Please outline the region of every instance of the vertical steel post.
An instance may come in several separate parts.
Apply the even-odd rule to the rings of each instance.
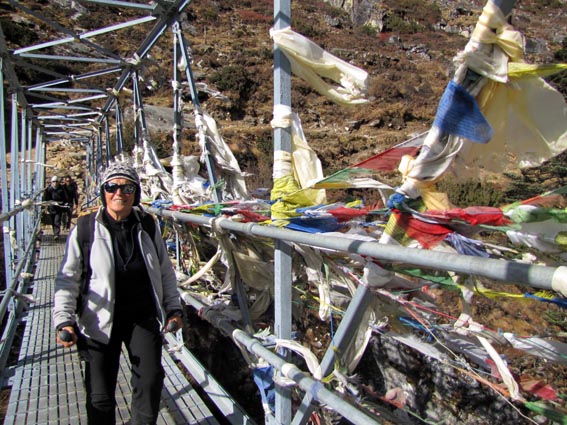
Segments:
[[[516,1],[517,0],[492,0],[496,6],[498,6],[501,10],[505,17],[506,16],[510,13],[515,5]]]
[[[45,168],[46,160],[46,146],[47,142],[45,139],[45,135],[46,134],[42,133],[42,141],[40,147],[40,152],[37,153],[40,155],[38,162],[42,165],[39,167],[40,173],[40,178],[38,179],[38,189],[40,188],[39,187],[44,188],[45,186],[45,176],[46,172]]]
[[[45,173],[45,168],[43,165],[44,161],[45,143],[43,139],[43,135],[39,126],[36,127],[35,150],[35,162],[33,182],[33,192],[35,193],[39,191],[44,185]],[[39,220],[40,218],[41,207],[37,207],[34,209],[36,214],[36,220]]]
[[[34,194],[32,176],[32,162],[31,158],[33,145],[33,135],[32,131],[33,125],[33,120],[32,122],[33,114],[30,109],[30,115],[27,121],[27,138],[26,157],[25,161],[26,165],[26,177],[27,187],[28,191],[27,196],[29,198]],[[32,218],[31,209],[27,209],[25,213],[26,221],[26,247],[28,241],[30,241],[33,234],[33,228],[35,223],[32,223]]]
[[[184,38],[179,26],[178,27],[178,41],[180,44],[180,51],[183,56],[185,63],[185,71],[188,84],[191,94],[194,110],[194,115],[200,143],[204,148],[205,152],[203,152],[205,159],[205,163],[212,191],[213,200],[217,203],[221,202],[222,198],[222,191],[217,185],[217,179],[213,161],[210,151],[209,144],[206,137],[206,129],[202,117],[200,102],[198,98],[198,93],[195,85],[194,78],[191,66],[192,59],[190,58],[188,49]]]
[[[94,140],[92,137],[86,147],[86,160],[87,168],[85,177],[84,181],[85,189],[87,196],[86,205],[88,208],[93,200],[90,196],[94,191],[90,190],[94,186],[98,186],[97,168],[95,163],[94,150]],[[98,193],[95,188],[94,193]]]
[[[6,152],[6,131],[5,108],[4,85],[3,60],[0,56],[0,171],[1,185],[2,213],[8,213],[10,209],[7,168],[8,162]],[[10,283],[13,275],[11,266],[13,261],[12,252],[10,248],[9,226],[10,220],[2,224],[3,232],[5,282]]]
[[[19,152],[18,144],[19,136],[18,109],[17,93],[12,93],[12,109],[11,132],[11,168],[10,191],[10,208],[14,208],[16,204],[16,200],[20,197],[19,191],[20,185],[19,180],[19,162],[18,158]],[[10,222],[9,228],[10,232],[17,232],[17,227],[18,220],[17,217],[10,217],[9,224]],[[17,257],[17,253],[14,252],[13,246],[10,244],[7,246],[12,248],[12,260],[15,261],[15,257]],[[15,266],[13,263],[11,266]],[[17,239],[17,234],[15,236]]]
[[[132,100],[133,116],[134,124],[133,128],[134,140],[133,152],[136,152],[134,156],[134,162],[137,167],[139,165],[138,162],[139,157],[138,152],[135,151],[141,148],[142,143],[141,124],[138,116],[139,112],[137,102],[137,96],[136,92],[137,82],[137,72],[133,72],[131,75],[132,85]]]
[[[34,192],[32,184],[32,166],[33,162],[32,161],[33,139],[33,112],[27,121],[28,123],[27,128],[28,134],[27,139],[28,143],[26,153],[26,164],[27,176],[28,188],[30,195]]]
[[[174,137],[173,164],[175,168],[180,161],[180,146],[182,122],[181,103],[181,84],[179,66],[182,58],[192,99],[196,126],[201,145],[205,147],[204,155],[210,184],[212,189],[213,200],[218,203],[222,201],[222,190],[217,184],[217,179],[213,159],[210,154],[209,142],[206,137],[206,129],[202,117],[201,109],[197,91],[191,66],[192,59],[189,54],[189,49],[180,25],[177,21],[172,25],[172,30],[174,34],[174,63],[175,67],[174,72]],[[253,328],[243,290],[243,284],[236,267],[235,273],[233,290],[237,295],[239,307],[242,315],[242,320],[247,331],[252,331]],[[176,173],[174,167],[174,196],[177,196],[177,187],[175,177]]]
[[[107,159],[112,157],[110,141],[110,129],[108,115],[105,115],[105,117],[103,121],[104,125],[105,133],[105,145],[106,157]]]
[[[292,301],[292,249],[290,244],[284,241],[276,240],[274,247],[274,262],[275,272],[274,279],[275,291],[274,295],[275,319],[275,334],[278,339],[291,339]],[[275,45],[274,50],[274,107],[282,105],[291,109],[291,67],[289,61],[281,50]],[[276,408],[275,419],[278,424],[289,424],[291,420],[291,389],[276,385]],[[274,26],[276,30],[288,27],[291,23],[291,9],[290,0],[274,0]],[[291,126],[286,128],[276,127],[274,131],[274,158],[278,157],[278,152],[284,152],[289,156],[291,152]]]
[[[182,121],[181,102],[182,89],[179,65],[180,53],[179,35],[180,25],[177,20],[172,24],[173,40],[173,79],[172,83],[174,107],[173,116],[173,159],[172,163],[173,169],[173,198],[179,197],[178,193],[179,187],[176,178],[178,174],[175,167],[179,167],[181,159],[180,157],[181,149]],[[182,261],[181,239],[178,230],[175,228],[176,254],[176,268],[179,273],[183,272]]]
[[[173,184],[172,193],[174,201],[180,199],[179,192],[180,181],[179,180],[179,167],[182,165],[180,156],[181,152],[182,122],[182,89],[180,67],[181,51],[180,40],[180,25],[178,21],[175,21],[172,26],[173,38],[173,79],[172,83],[174,108],[173,113],[173,144],[172,148],[173,152],[172,166]]]
[[[35,193],[33,184],[32,175],[32,154],[33,144],[32,127],[33,127],[32,116],[31,115],[27,121],[27,141],[25,165],[26,172],[26,176],[25,180],[27,184],[27,197],[29,198]],[[27,209],[25,212],[26,228],[26,245],[29,240],[33,237],[33,231],[35,223],[32,223],[32,217],[31,210]]]
[[[96,134],[96,172],[98,173],[100,169],[101,169],[103,164],[102,147],[102,141],[101,128],[99,124]]]
[[[20,132],[21,130],[19,141],[19,154],[18,156],[20,164],[19,172],[20,186],[20,195],[25,197],[27,194],[26,169],[25,154],[27,143],[27,111],[24,107],[21,112],[20,119]]]
[[[115,106],[116,134],[116,155],[122,154],[124,148],[123,137],[123,130],[122,113],[120,105],[117,99]]]
[[[19,155],[16,157],[19,162],[19,195],[16,201],[20,202],[29,195],[26,178],[26,160],[27,138],[27,111],[24,107],[21,112],[20,119]],[[25,230],[25,226],[27,214],[24,211],[16,216],[16,231],[18,246],[20,249],[19,259],[23,253],[23,250],[26,245]]]
[[[182,242],[177,229],[175,229],[176,254],[176,269],[179,273],[183,273],[184,271],[182,265],[182,252],[181,250],[182,246],[181,244]]]
[[[197,130],[201,145],[205,147],[205,160],[210,184],[212,188],[212,192],[213,200],[218,203],[222,201],[222,190],[217,184],[217,179],[213,159],[210,154],[209,142],[206,137],[206,129],[202,117],[201,109],[197,91],[191,66],[192,59],[189,54],[189,49],[181,28],[179,22],[175,22],[172,28],[174,35],[174,60],[175,64],[174,77],[174,148],[174,161],[176,162],[181,160],[176,158],[177,151],[181,148],[177,141],[180,137],[180,133],[182,121],[180,102],[181,89],[179,71],[179,62],[182,57],[184,63],[186,76],[191,95],[194,108],[194,113]],[[234,276],[233,293],[237,294],[238,303],[242,316],[242,321],[247,331],[253,332],[253,327],[245,297],[243,284],[238,270],[235,266]],[[174,194],[177,189],[174,182]],[[232,253],[227,255],[232,257]]]
[[[135,115],[135,117],[138,121],[143,147],[143,155],[144,153],[143,161],[145,162],[150,161],[151,165],[164,173],[165,170],[151,145],[143,105],[143,100],[138,81],[138,73],[137,71],[132,74]]]

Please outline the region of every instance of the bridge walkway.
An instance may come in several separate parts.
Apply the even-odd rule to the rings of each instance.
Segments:
[[[51,318],[51,311],[54,288],[54,280],[64,253],[65,239],[57,241],[46,231],[41,237],[31,294],[36,302],[31,304],[23,323],[23,336],[17,364],[3,373],[10,375],[8,383],[12,387],[3,425],[58,424],[87,424],[83,378],[83,368],[76,348],[65,349],[56,344],[54,331]],[[166,376],[162,396],[160,412],[157,423],[161,425],[180,424],[219,424],[217,420],[177,365],[165,346],[163,352],[163,364]],[[128,424],[130,417],[129,405],[132,391],[129,380],[130,373],[127,358],[123,352],[116,394],[117,398],[117,423]]]

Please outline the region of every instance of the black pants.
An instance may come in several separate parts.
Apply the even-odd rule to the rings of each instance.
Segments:
[[[52,229],[54,237],[59,237],[61,228],[62,215],[62,211],[58,210],[50,213],[52,222]]]
[[[71,225],[72,219],[72,211],[73,213],[72,205],[66,204],[66,207],[63,213],[62,221],[64,225],[64,230],[69,230]]]
[[[156,423],[164,377],[164,373],[161,363],[162,340],[157,319],[153,318],[141,323],[126,323],[115,322],[109,345],[86,339],[83,343],[82,353],[86,361],[85,383],[87,396],[87,406],[88,424],[93,425],[115,425],[115,413],[116,401],[115,394],[122,342],[126,346],[131,364],[131,381],[132,391],[131,414],[131,425],[143,425]]]

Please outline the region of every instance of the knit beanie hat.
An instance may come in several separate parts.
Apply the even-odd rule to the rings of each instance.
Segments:
[[[137,188],[133,205],[135,206],[139,205],[141,196],[141,188],[139,176],[133,167],[125,163],[114,162],[110,164],[108,168],[104,172],[100,188],[102,205],[106,207],[106,203],[104,195],[104,184],[113,179],[118,178],[124,178],[134,183]]]

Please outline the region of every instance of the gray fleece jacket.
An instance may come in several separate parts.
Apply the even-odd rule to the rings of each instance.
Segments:
[[[115,266],[111,236],[102,221],[103,206],[97,212],[90,257],[90,264],[92,271],[87,293],[83,296],[80,317],[75,316],[81,285],[82,261],[77,227],[73,228],[67,240],[65,254],[56,278],[52,317],[56,328],[65,323],[77,323],[82,334],[102,343],[108,343],[113,325],[115,294]],[[167,314],[181,309],[180,298],[177,289],[177,281],[173,267],[157,225],[155,235],[150,235],[138,224],[136,233],[151,282],[160,323],[165,326]],[[146,213],[135,207],[132,213],[138,216]]]

